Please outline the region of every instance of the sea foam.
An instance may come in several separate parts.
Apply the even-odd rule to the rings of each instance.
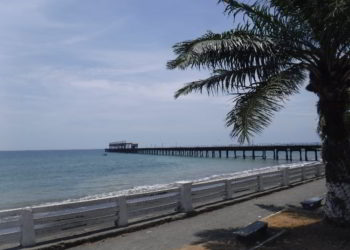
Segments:
[[[219,180],[230,178],[237,178],[262,173],[266,173],[275,171],[280,169],[287,168],[294,168],[308,165],[312,165],[318,163],[318,161],[310,161],[306,162],[302,162],[286,164],[276,165],[278,166],[272,166],[261,168],[257,168],[236,172],[222,174],[212,175],[204,178],[189,180],[180,180],[176,182],[164,184],[159,184],[138,186],[128,189],[92,195],[86,196],[80,198],[68,199],[62,201],[52,202],[43,203],[39,205],[35,205],[34,207],[40,206],[57,205],[85,201],[107,198],[118,196],[147,193],[149,192],[160,191],[176,187],[182,182],[187,182],[198,183]]]

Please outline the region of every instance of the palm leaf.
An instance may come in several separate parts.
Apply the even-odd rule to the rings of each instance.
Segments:
[[[232,136],[238,136],[240,141],[248,140],[249,136],[259,132],[270,123],[274,113],[281,109],[286,99],[297,91],[304,77],[303,72],[308,71],[311,77],[307,89],[321,95],[328,95],[319,91],[325,88],[329,79],[334,79],[330,88],[326,88],[326,92],[335,90],[340,91],[350,87],[350,18],[350,5],[349,0],[258,0],[252,3],[248,1],[238,0],[218,0],[219,4],[225,2],[225,13],[234,17],[243,17],[243,23],[235,26],[233,30],[217,34],[210,31],[200,38],[175,44],[173,48],[176,55],[175,59],[168,62],[167,67],[171,69],[185,69],[189,68],[206,69],[211,72],[211,76],[205,79],[188,83],[174,94],[176,98],[194,92],[213,94],[234,94],[233,108],[227,116],[227,126],[232,126]]]
[[[259,133],[267,126],[271,123],[274,113],[280,110],[283,106],[283,104],[289,96],[298,92],[299,88],[302,83],[304,76],[302,68],[298,66],[293,66],[293,67],[281,72],[278,74],[273,76],[265,82],[261,84],[247,93],[240,95],[233,99],[234,105],[232,110],[227,114],[226,121],[226,126],[233,126],[231,136],[238,137],[239,142],[249,141],[249,138],[254,134]]]
[[[275,74],[280,71],[280,66],[273,63],[262,66],[252,66],[245,68],[241,69],[223,70],[214,70],[213,75],[206,79],[192,82],[188,83],[174,94],[177,99],[179,96],[186,95],[192,92],[197,92],[202,93],[204,89],[207,90],[208,95],[221,93],[226,94],[244,92],[250,87],[246,86],[254,87],[258,85],[263,81],[264,81],[273,74]]]
[[[194,67],[199,69],[204,68],[212,69],[221,68],[246,67],[254,64],[259,65],[272,58],[276,54],[278,49],[272,40],[266,37],[264,38],[259,36],[248,30],[248,28],[242,28],[235,31],[225,32],[221,34],[217,34],[210,32],[199,38],[191,41],[187,41],[176,44],[173,47],[175,54],[177,54],[177,58],[168,62],[167,65],[168,69],[175,69],[173,68],[185,69],[189,67],[193,68]]]

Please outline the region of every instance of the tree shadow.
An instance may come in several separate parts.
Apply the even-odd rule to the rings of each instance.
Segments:
[[[270,242],[269,242],[258,248],[261,250],[302,250],[336,250],[341,249],[345,250],[350,249],[350,228],[343,228],[330,224],[323,220],[309,223],[310,224],[287,228],[286,233]],[[282,228],[276,228],[272,227],[268,229],[265,238],[251,239],[243,241],[237,238],[234,233],[238,228],[218,229],[201,231],[195,234],[195,235],[201,239],[192,243],[191,245],[199,245],[203,248],[198,249],[221,250],[228,250],[232,249],[237,250],[249,250],[270,237],[282,231]]]
[[[220,229],[208,230],[200,231],[194,235],[201,239],[191,244],[192,245],[200,245],[206,248],[204,249],[217,250],[227,250],[231,249],[240,250],[246,250],[256,245],[260,241],[264,239],[260,238],[252,238],[244,240],[238,238],[234,234],[234,232],[242,228],[229,228],[227,229]],[[272,232],[267,232],[265,238],[269,236]]]
[[[270,204],[272,205],[260,204],[254,204],[257,206],[260,208],[261,208],[268,211],[274,212],[278,212],[282,210],[288,206],[278,206],[274,205]]]
[[[234,235],[234,231],[235,231],[239,228],[230,228],[228,229],[222,229],[206,230],[196,233],[196,236],[200,238],[200,240],[196,242],[193,243],[193,245],[202,244],[205,248],[213,250],[234,249],[234,245],[237,249],[236,237]]]
[[[288,228],[287,234],[283,236],[261,248],[261,250],[280,250],[278,249],[289,250],[301,249],[310,250],[337,250],[341,249],[345,250],[350,249],[350,228],[344,228],[327,223],[325,220],[323,220],[316,222],[306,225]]]

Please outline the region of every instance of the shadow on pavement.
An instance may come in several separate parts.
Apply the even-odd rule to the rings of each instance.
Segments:
[[[194,234],[201,239],[191,244],[192,246],[199,245],[202,247],[197,249],[223,250],[231,249],[240,250],[245,250],[250,248],[256,244],[256,241],[239,241],[233,233],[240,228],[231,228],[227,229],[223,229],[205,230]],[[196,249],[195,247],[190,249]]]
[[[261,208],[268,211],[274,212],[278,212],[284,209],[286,207],[284,206],[277,206],[273,205],[259,204],[254,204],[257,206],[260,208]]]

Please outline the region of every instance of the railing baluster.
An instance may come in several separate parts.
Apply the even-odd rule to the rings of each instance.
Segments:
[[[282,171],[282,185],[285,186],[289,186],[289,180],[290,182],[289,177],[289,168],[283,168]]]
[[[257,177],[257,191],[259,192],[264,190],[263,177],[261,174],[258,174]]]
[[[32,210],[31,208],[25,208],[22,210],[21,217],[21,242],[21,246],[25,247],[29,247],[34,246],[36,242],[35,237],[34,224]]]
[[[178,182],[179,185],[180,183],[180,210],[183,212],[189,212],[193,211],[192,200],[191,190],[192,188],[192,182]]]
[[[124,196],[119,196],[121,197],[117,197],[118,213],[118,218],[116,222],[116,225],[120,227],[123,227],[128,225],[128,213],[127,208],[126,197]]]
[[[230,179],[226,179],[225,182],[225,199],[228,200],[226,199],[231,199],[233,195],[232,188],[232,181],[234,180]]]

